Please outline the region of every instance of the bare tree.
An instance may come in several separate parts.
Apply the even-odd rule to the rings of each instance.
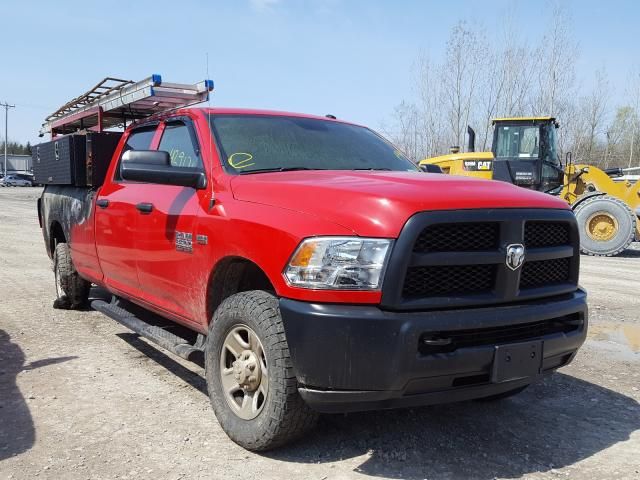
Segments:
[[[631,136],[629,150],[628,168],[634,166],[634,155],[638,149],[637,144],[640,140],[640,65],[634,68],[631,74],[628,89],[628,94],[633,112],[633,117],[631,123]],[[640,162],[638,162],[638,166],[640,166]]]
[[[634,166],[631,155],[633,154],[634,145],[637,141],[638,134],[637,127],[639,122],[638,113],[634,107],[628,105],[623,107],[618,108],[614,119],[607,132],[608,136],[608,146],[607,165],[620,166]]]
[[[621,146],[628,135],[628,127],[630,123],[630,119],[633,115],[633,109],[630,107],[622,107],[617,109],[616,114],[612,122],[607,129],[606,136],[606,146],[604,167],[607,168],[610,166],[612,158],[615,164],[619,157],[621,149],[622,150]]]
[[[480,102],[478,107],[480,111],[481,130],[479,131],[478,146],[480,149],[485,150],[489,141],[492,119],[496,117],[506,87],[505,68],[504,59],[499,52],[489,51],[485,58],[485,68],[483,69],[480,84]]]
[[[582,102],[583,108],[581,109],[585,117],[584,121],[586,124],[586,145],[584,158],[586,162],[593,163],[599,163],[601,159],[594,159],[594,149],[604,123],[609,96],[609,83],[604,69],[596,70],[595,77],[595,84],[589,95],[583,97]]]
[[[594,84],[589,91],[579,96],[580,86],[576,81],[575,69],[578,47],[572,36],[569,17],[562,2],[550,0],[552,7],[547,23],[549,27],[538,41],[521,40],[517,23],[507,18],[502,22],[504,29],[492,42],[488,41],[482,28],[461,21],[453,27],[445,46],[445,55],[442,62],[434,62],[424,55],[419,56],[414,67],[415,76],[413,97],[397,106],[391,116],[392,122],[384,128],[385,132],[415,159],[443,154],[452,145],[463,147],[467,125],[472,124],[477,130],[478,148],[486,150],[490,147],[492,129],[491,120],[495,117],[549,115],[559,118],[563,126],[558,133],[558,144],[560,156],[570,151],[581,160],[608,164],[624,148],[630,164],[636,163],[640,149],[640,124],[637,113],[625,114],[624,118],[633,123],[634,128],[624,130],[620,118],[605,129],[609,103],[609,84],[604,69],[597,71]],[[640,112],[640,75],[636,75],[628,97],[632,112]]]
[[[382,124],[380,128],[385,135],[415,161],[438,155],[444,151],[448,146],[442,113],[443,103],[441,84],[442,80],[440,66],[433,63],[425,53],[421,53],[412,67],[413,75],[412,101],[404,100],[395,107],[388,120]]]
[[[446,138],[442,112],[444,102],[443,97],[442,80],[440,67],[434,64],[427,55],[422,54],[414,66],[414,76],[415,94],[418,100],[419,125],[421,129],[423,150],[424,157],[437,155],[446,149],[451,140]]]
[[[577,89],[575,74],[575,64],[578,54],[578,47],[572,36],[569,26],[570,18],[563,4],[558,1],[553,4],[550,25],[532,55],[532,64],[530,68],[535,80],[531,89],[530,112],[535,115],[552,115],[562,120],[565,127],[559,130],[558,139],[559,150],[561,155],[572,149],[569,132],[573,129],[572,122],[578,117],[570,115],[575,112],[576,106],[573,99],[577,97]]]
[[[483,39],[479,38],[478,34],[470,29],[465,22],[460,22],[453,29],[446,46],[445,62],[442,67],[444,110],[450,129],[451,138],[459,147],[463,144],[466,128],[472,115],[472,110],[480,76],[480,70],[485,52]]]
[[[531,68],[537,77],[537,89],[533,89],[532,110],[537,114],[552,114],[559,116],[575,89],[575,64],[578,50],[577,45],[573,39],[569,27],[569,16],[563,5],[558,2],[554,4],[551,16],[551,24],[534,53],[534,62]]]
[[[532,64],[531,55],[526,45],[520,43],[518,32],[510,16],[504,22],[504,31],[500,40],[492,48],[488,48],[485,58],[480,91],[480,100],[481,120],[483,129],[480,133],[480,143],[483,150],[489,148],[491,135],[492,119],[499,116],[515,116],[525,114],[527,109],[526,104],[531,86],[531,77],[530,72]]]
[[[384,135],[407,155],[412,161],[417,161],[421,159],[422,152],[421,143],[422,139],[418,139],[419,131],[419,114],[416,105],[403,100],[400,104],[395,107],[392,115],[390,124],[384,124],[380,127]]]

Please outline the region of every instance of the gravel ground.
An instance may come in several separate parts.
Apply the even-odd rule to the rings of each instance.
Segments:
[[[591,323],[589,340],[571,365],[515,397],[495,404],[471,402],[425,408],[322,417],[318,428],[301,442],[274,452],[259,454],[247,452],[227,439],[211,412],[201,368],[155,348],[97,312],[72,312],[53,310],[54,283],[38,226],[35,202],[41,190],[34,188],[0,188],[0,479],[45,478],[84,479],[137,478],[347,479],[368,477],[421,479],[458,478],[640,478],[640,314],[640,244],[616,258],[583,258],[581,281],[590,293]]]

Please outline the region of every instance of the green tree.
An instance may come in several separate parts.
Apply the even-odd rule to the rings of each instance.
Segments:
[[[31,146],[30,142],[23,144],[19,142],[9,141],[7,144],[7,153],[13,155],[31,155]],[[0,155],[4,154],[4,147],[5,143],[4,141],[0,143]]]

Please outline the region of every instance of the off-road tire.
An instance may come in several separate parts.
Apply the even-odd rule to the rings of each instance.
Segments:
[[[277,298],[264,291],[255,290],[235,294],[224,300],[214,314],[210,326],[205,351],[205,372],[210,400],[215,414],[222,428],[233,441],[248,450],[263,451],[278,447],[299,437],[312,428],[317,420],[317,414],[307,406],[299,394],[297,379],[294,373]],[[236,415],[229,406],[222,388],[220,369],[220,357],[226,336],[235,326],[246,325],[255,332],[263,346],[268,370],[268,394],[261,412],[252,420],[245,420]]]
[[[635,215],[626,203],[619,199],[608,195],[589,197],[581,202],[575,207],[574,212],[577,220],[580,237],[580,248],[582,253],[593,256],[614,256],[625,250],[633,241],[635,237],[637,220]],[[591,238],[587,232],[587,221],[590,216],[600,211],[603,211],[614,217],[618,224],[618,230],[616,235],[608,241],[597,241]]]
[[[55,248],[53,260],[53,268],[56,282],[59,282],[62,295],[59,294],[54,306],[63,309],[75,309],[80,308],[87,303],[91,284],[80,277],[73,264],[68,244],[66,243],[58,243]]]
[[[489,396],[476,399],[477,401],[484,402],[490,402],[502,400],[511,397],[520,393],[526,389],[530,385],[526,385],[498,394]]]

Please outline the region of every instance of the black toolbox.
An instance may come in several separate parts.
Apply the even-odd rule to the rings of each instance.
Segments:
[[[96,187],[102,185],[113,154],[121,137],[122,132],[96,132],[89,131],[81,133],[63,136],[35,146],[32,150],[34,178],[35,183],[46,185],[67,185]]]

